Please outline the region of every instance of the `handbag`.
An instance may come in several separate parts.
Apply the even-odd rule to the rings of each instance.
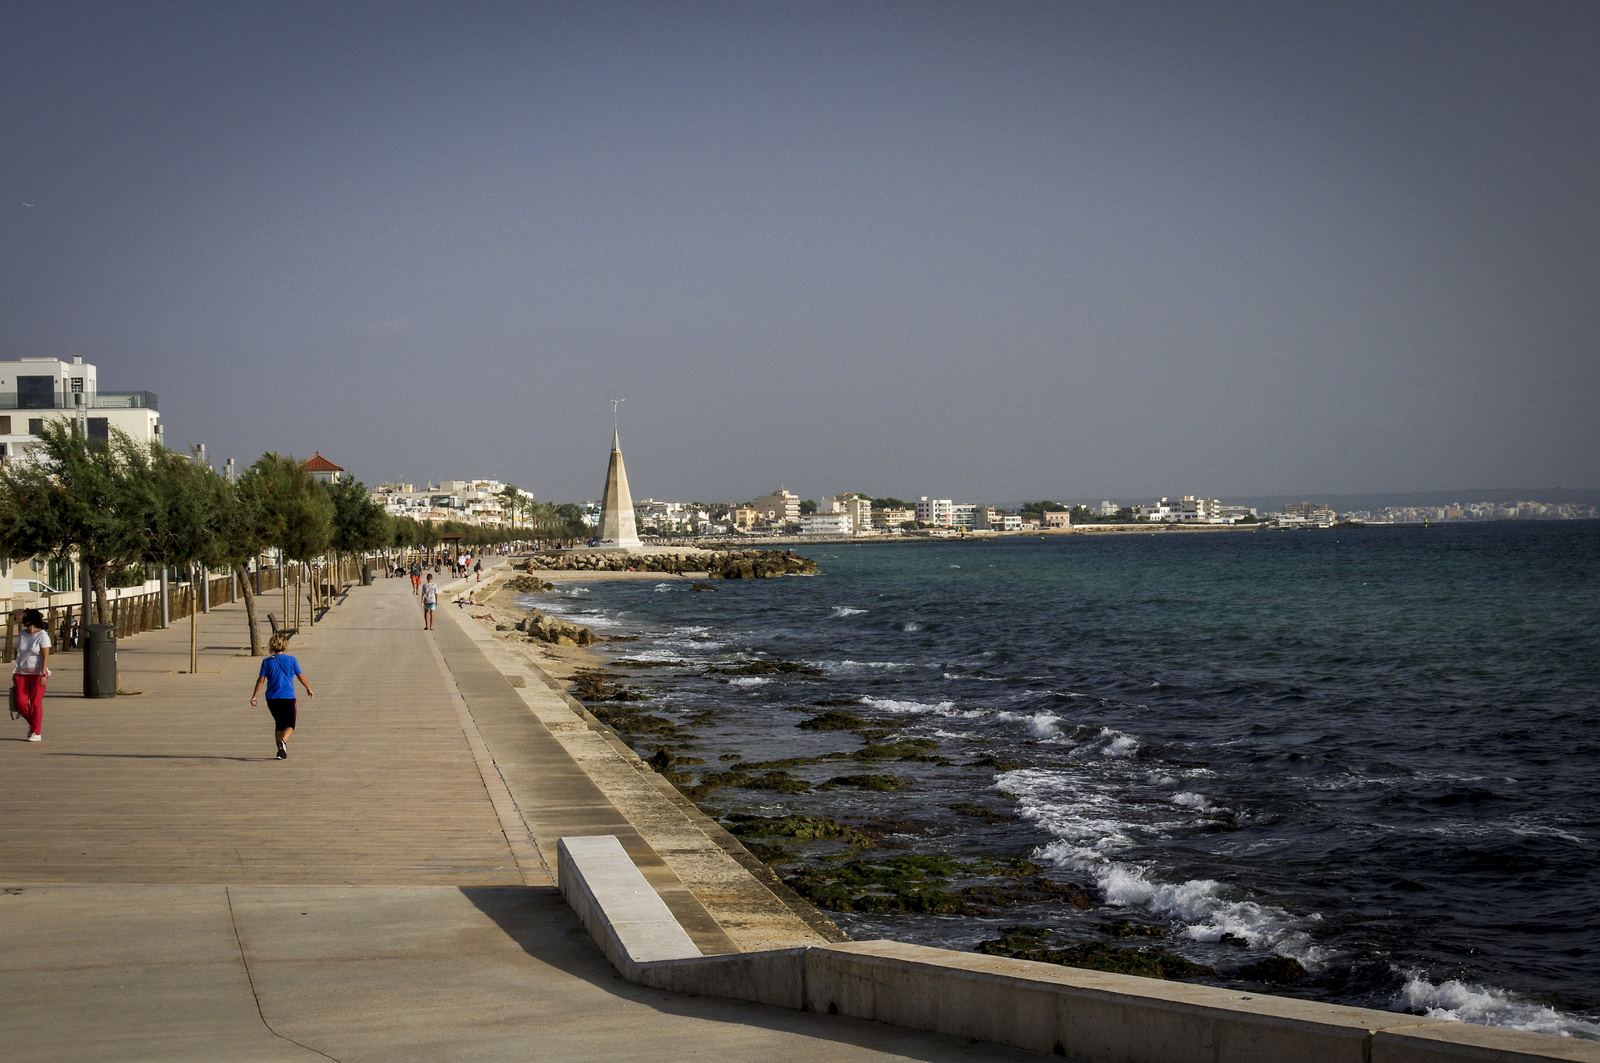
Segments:
[[[8,705],[10,712],[11,720],[17,720],[22,718],[18,710],[18,693],[16,684],[13,682],[10,687],[8,698]]]

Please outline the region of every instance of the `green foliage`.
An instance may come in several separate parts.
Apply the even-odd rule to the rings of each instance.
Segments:
[[[251,509],[264,544],[282,551],[289,560],[308,561],[324,553],[330,546],[334,505],[328,495],[293,458],[268,452],[253,464],[239,483],[239,495]]]
[[[1023,503],[1021,514],[1025,517],[1041,518],[1043,513],[1052,512],[1067,511],[1069,507],[1050,500]]]
[[[808,499],[801,502],[799,508],[800,514],[815,514],[818,510],[818,502]]]
[[[80,437],[68,420],[44,419],[35,450],[25,461],[0,469],[0,554],[18,559],[40,555],[66,559],[76,551],[97,587],[103,587],[106,577],[141,559],[151,497],[146,483],[148,459],[143,447],[115,429],[109,441],[102,443]]]
[[[369,492],[359,481],[350,480],[337,483],[322,484],[333,507],[329,541],[333,549],[349,553],[359,553],[378,549],[392,537],[388,518],[381,506],[371,498]]]
[[[913,505],[897,498],[889,497],[873,498],[871,504],[873,509],[915,509]]]

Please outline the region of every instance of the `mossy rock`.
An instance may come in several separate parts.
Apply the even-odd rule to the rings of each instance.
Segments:
[[[808,792],[811,788],[810,782],[792,776],[789,772],[779,770],[770,772],[739,785],[746,789],[771,791],[788,794]]]
[[[977,767],[991,767],[998,771],[1009,771],[1022,769],[1027,766],[1020,762],[997,758],[986,754],[970,762],[968,766]]]
[[[861,749],[844,753],[830,754],[829,759],[885,760],[889,759],[931,761],[937,758],[928,756],[928,751],[938,748],[938,743],[933,739],[913,738],[882,744],[870,743]]]
[[[798,893],[818,905],[835,911],[874,914],[966,914],[975,911],[964,896],[945,887],[949,876],[970,871],[968,865],[944,855],[912,854],[887,859],[857,860],[831,867],[810,867],[802,869],[784,881]]]
[[[744,677],[780,674],[795,674],[819,677],[826,674],[819,669],[794,662],[778,660],[759,660],[736,665],[712,667],[707,670],[707,675]]]
[[[823,817],[798,815],[777,817],[764,817],[742,814],[727,817],[726,828],[738,837],[765,837],[786,838],[798,841],[839,840],[855,845],[866,845],[869,839],[862,831],[847,824]]]
[[[1018,817],[1013,813],[995,811],[984,806],[968,802],[963,802],[947,806],[951,810],[968,817],[988,822],[1015,821]]]
[[[1291,958],[1280,956],[1272,956],[1250,964],[1234,972],[1235,976],[1259,982],[1273,984],[1289,984],[1300,980],[1307,976],[1308,972],[1299,962]]]
[[[835,776],[822,785],[821,789],[853,788],[873,792],[890,792],[909,789],[912,785],[910,780],[892,774],[858,774],[860,775]]]
[[[852,730],[866,726],[867,722],[864,718],[854,713],[832,710],[799,722],[796,726],[802,729],[818,731],[839,730]]]
[[[1120,939],[1132,937],[1163,938],[1167,936],[1167,931],[1163,928],[1156,926],[1126,922],[1113,922],[1102,926],[1101,931],[1113,938]]]
[[[1150,948],[1132,949],[1098,943],[1080,943],[1061,948],[1051,948],[1037,930],[1030,928],[1027,933],[1017,933],[1018,928],[1006,928],[1000,938],[980,943],[975,950],[986,954],[1158,979],[1176,979],[1215,976],[1214,970],[1163,950]]]

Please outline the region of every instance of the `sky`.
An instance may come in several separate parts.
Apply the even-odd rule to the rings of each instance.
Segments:
[[[1440,490],[1495,486],[1600,486],[1600,4],[1576,3],[1282,3],[0,3],[0,358],[79,355],[98,366],[102,388],[156,391],[169,446],[205,443],[213,459],[321,452],[369,483],[492,476],[557,502],[599,497],[617,399],[634,497],[738,502],[784,486],[812,499],[844,491],[977,502]]]

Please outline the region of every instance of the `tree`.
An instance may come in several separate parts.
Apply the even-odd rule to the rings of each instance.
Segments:
[[[387,515],[360,481],[351,480],[323,485],[333,507],[328,544],[336,551],[359,554],[378,549],[386,543],[390,536]]]
[[[872,508],[883,510],[894,509],[898,510],[905,509],[915,509],[912,505],[897,498],[890,497],[872,498],[871,504]]]
[[[804,500],[800,503],[799,510],[800,514],[815,514],[818,510],[818,503],[813,500]]]
[[[1068,511],[1069,507],[1050,500],[1024,503],[1021,510],[1023,516],[1037,519],[1041,518],[1043,513],[1048,512]]]
[[[43,554],[66,562],[75,553],[87,572],[96,597],[96,620],[109,623],[107,577],[140,559],[151,498],[147,481],[147,460],[142,457],[140,445],[116,429],[105,442],[82,438],[69,421],[45,419],[41,426],[38,443],[25,460],[0,469],[0,554],[19,559]]]
[[[281,551],[286,559],[306,562],[329,549],[335,505],[329,497],[293,458],[268,452],[253,464],[240,485],[255,511],[265,544]]]
[[[513,484],[507,484],[498,495],[503,501],[502,507],[509,515],[514,529],[516,522],[522,503],[520,490]]]

